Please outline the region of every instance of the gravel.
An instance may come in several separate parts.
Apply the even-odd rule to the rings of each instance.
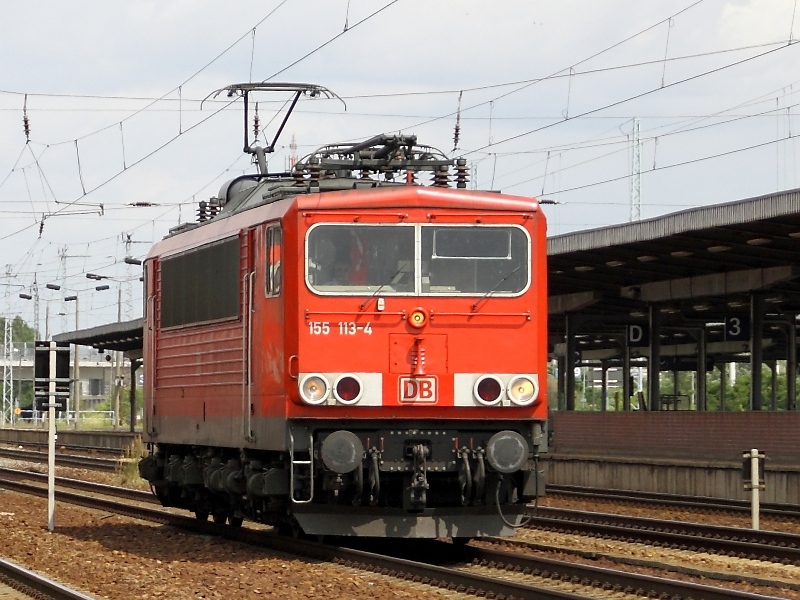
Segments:
[[[57,502],[55,514],[55,531],[47,530],[47,499],[0,490],[0,556],[94,597],[115,600],[165,599],[174,600],[210,598],[361,599],[386,598],[436,600],[472,597],[332,564],[312,561],[213,537],[186,533],[174,528]],[[115,485],[120,484],[117,475],[58,467],[57,475]],[[0,466],[44,472],[44,467],[3,461]]]
[[[185,533],[178,529],[57,502],[55,532],[47,531],[47,500],[5,491],[0,493],[1,556],[95,597],[115,600],[168,598],[172,600],[207,598],[384,598],[464,598],[471,597],[326,563],[315,562],[213,537]],[[517,537],[550,547],[550,553],[578,548],[599,554],[594,560],[570,559],[665,576],[664,568],[672,572],[669,576],[695,578],[705,572],[743,581],[738,588],[800,600],[800,575],[800,567],[565,534],[525,529]],[[625,502],[592,503],[591,510],[746,527],[746,518],[724,514],[631,505]],[[122,484],[121,475],[58,467],[58,475],[114,485]],[[542,504],[567,508],[588,509],[586,503],[575,499],[549,497]],[[762,527],[792,531],[800,528],[797,522],[762,522]],[[44,472],[46,467],[5,461],[0,466]],[[785,589],[761,586],[758,582],[786,583]],[[140,480],[126,485],[147,490],[146,483]],[[727,585],[717,580],[707,579],[705,584]]]

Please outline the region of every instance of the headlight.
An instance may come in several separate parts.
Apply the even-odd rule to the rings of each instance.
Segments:
[[[486,453],[487,459],[492,468],[502,473],[513,473],[519,470],[526,462],[528,455],[528,445],[526,441],[519,433],[509,430],[505,430],[497,433],[492,436],[487,444]]]
[[[313,405],[319,405],[324,403],[329,395],[330,389],[328,382],[324,377],[318,374],[308,374],[302,378],[299,384],[299,391],[302,400],[308,404]]]
[[[512,378],[509,383],[507,389],[508,396],[512,403],[519,406],[527,406],[532,404],[537,400],[539,392],[538,378],[532,378],[526,375],[521,375]]]
[[[428,319],[428,315],[426,311],[422,308],[418,308],[414,309],[409,316],[408,321],[409,325],[415,328],[421,328],[427,323]]]
[[[336,400],[342,404],[351,405],[357,404],[361,397],[363,389],[361,383],[358,378],[351,374],[344,374],[339,377],[334,384],[333,391]]]
[[[479,403],[488,406],[493,406],[498,404],[502,398],[503,390],[503,386],[501,382],[498,378],[491,375],[486,375],[479,378],[475,383],[473,390],[474,397]]]
[[[364,451],[363,445],[361,441],[356,435],[349,431],[344,430],[340,430],[331,434],[322,442],[321,451],[321,455],[323,462],[328,469],[341,474],[348,473],[354,470],[361,464]]]

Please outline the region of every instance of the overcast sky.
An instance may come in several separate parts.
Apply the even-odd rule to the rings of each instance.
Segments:
[[[242,150],[242,105],[221,97],[200,107],[200,99],[231,83],[263,80],[309,82],[326,86],[346,101],[308,100],[300,102],[271,159],[272,170],[284,170],[294,136],[299,157],[327,143],[364,139],[381,132],[415,133],[421,142],[469,160],[477,187],[556,200],[545,207],[551,235],[630,221],[634,122],[639,122],[642,218],[800,187],[800,106],[797,0],[649,0],[643,1],[433,0],[102,1],[4,1],[0,25],[0,313],[33,321],[33,302],[18,298],[39,283],[41,331],[50,305],[50,334],[74,328],[74,303],[63,303],[64,292],[43,289],[50,282],[80,296],[80,328],[116,321],[120,288],[123,319],[141,316],[140,269],[123,263],[127,254],[139,258],[174,225],[195,218],[196,202],[216,195],[224,180],[255,170]],[[270,141],[277,125],[272,119],[287,97],[258,96],[260,119]],[[86,272],[109,276],[109,282],[88,281]],[[460,136],[454,152],[454,126],[460,113]],[[94,291],[98,283],[110,283],[110,291]]]

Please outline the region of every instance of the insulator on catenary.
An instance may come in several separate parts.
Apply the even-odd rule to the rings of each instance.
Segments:
[[[27,95],[26,93],[24,98],[23,115],[23,125],[24,131],[26,138],[26,143],[30,142],[30,131],[29,118],[27,114]]]
[[[467,186],[467,182],[469,181],[467,173],[467,163],[466,159],[456,159],[456,187],[460,189],[465,189]]]
[[[260,121],[258,113],[258,102],[255,105],[255,112],[253,121],[254,135],[254,141],[258,138],[260,131]]]
[[[305,186],[305,169],[301,167],[298,168],[295,164],[295,167],[292,172],[292,175],[294,179],[294,186]]]
[[[318,187],[321,176],[321,169],[318,158],[311,157],[308,162],[311,185]]]
[[[434,173],[433,182],[433,186],[438,187],[449,187],[449,170],[447,165],[441,165]]]

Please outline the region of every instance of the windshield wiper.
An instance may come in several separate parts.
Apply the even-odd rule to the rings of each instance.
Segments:
[[[394,279],[407,268],[408,264],[404,264],[399,267],[397,271],[390,276],[386,281],[379,286],[373,294],[362,302],[359,307],[360,310],[364,310],[364,309],[372,299],[376,297],[381,290],[388,285],[393,282]]]
[[[470,307],[474,311],[477,309],[478,305],[490,295],[497,290],[498,287],[524,266],[525,263],[521,263],[504,277],[499,281]]]

